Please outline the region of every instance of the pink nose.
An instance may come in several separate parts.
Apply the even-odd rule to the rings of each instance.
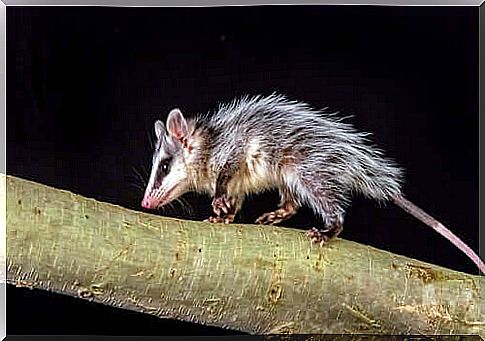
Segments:
[[[153,209],[157,207],[158,203],[156,199],[149,197],[144,197],[141,204],[142,207],[148,209]]]

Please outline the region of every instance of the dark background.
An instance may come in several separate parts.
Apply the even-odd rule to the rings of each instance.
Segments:
[[[214,107],[218,101],[232,99],[235,95],[279,92],[319,107],[328,106],[354,116],[348,120],[360,129],[374,133],[374,141],[407,170],[404,191],[409,198],[452,229],[474,249],[478,247],[478,7],[262,6],[256,7],[198,8],[175,8],[7,7],[7,173],[138,210],[143,191],[132,186],[143,183],[135,178],[135,170],[149,170],[152,150],[149,143],[154,119],[165,118],[170,108],[179,107],[188,113],[204,112]],[[48,293],[8,286],[8,334],[103,334],[124,335],[219,334],[227,331],[174,321],[168,321]],[[380,207],[372,201],[356,198],[348,211],[342,237],[429,262],[472,273],[478,273],[473,263],[441,236],[394,206]],[[261,213],[274,208],[278,200],[273,192],[248,200],[238,221],[250,222]],[[188,214],[178,206],[164,214],[202,220],[210,214],[210,199],[204,196],[186,195],[194,213]],[[284,225],[306,229],[319,223],[308,209],[303,211]]]

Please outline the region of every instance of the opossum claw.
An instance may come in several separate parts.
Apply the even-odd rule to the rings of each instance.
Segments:
[[[215,216],[211,216],[205,220],[204,221],[204,222],[217,223],[222,223],[224,222],[223,218],[222,218],[219,216],[213,217]]]
[[[335,225],[322,229],[318,229],[314,227],[308,231],[307,230],[307,235],[310,237],[312,242],[315,243],[319,243],[321,247],[322,246],[325,245],[328,241],[338,236],[343,229],[342,225]]]
[[[256,221],[257,224],[271,225],[280,223],[281,222],[291,217],[296,213],[296,209],[292,206],[286,206],[280,208],[275,211],[266,213],[260,216]]]
[[[205,222],[216,223],[220,223],[229,224],[233,222],[235,216],[232,214],[228,214],[230,215],[222,216],[218,216],[214,217],[212,216],[203,221]]]
[[[221,214],[221,211],[226,215],[231,212],[233,208],[232,207],[231,199],[226,196],[227,195],[222,195],[222,196],[214,198],[212,202],[212,205],[214,213],[218,216],[222,215]]]

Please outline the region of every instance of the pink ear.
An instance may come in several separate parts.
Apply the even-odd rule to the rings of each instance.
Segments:
[[[179,109],[174,109],[170,111],[167,120],[167,129],[170,135],[171,135],[177,139],[182,139],[187,137],[188,131],[187,123],[182,113]]]

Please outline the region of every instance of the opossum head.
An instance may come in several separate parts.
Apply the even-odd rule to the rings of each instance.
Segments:
[[[155,209],[164,205],[179,197],[189,190],[188,174],[185,160],[188,147],[189,129],[189,125],[179,109],[173,109],[169,114],[167,119],[166,126],[160,121],[155,121],[155,132],[157,139],[155,150],[153,155],[151,172],[148,184],[141,204],[143,208],[151,209]]]

